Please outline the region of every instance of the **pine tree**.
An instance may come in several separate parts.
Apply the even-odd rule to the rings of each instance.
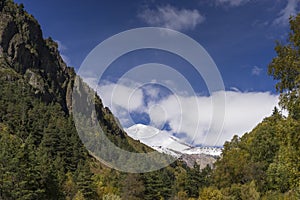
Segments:
[[[23,143],[22,142],[19,138],[14,136],[10,134],[9,133],[8,127],[1,123],[0,124],[0,199],[10,199],[13,197],[12,193],[15,189],[15,185],[17,177],[17,173],[16,169],[17,163],[18,160],[16,159],[15,158],[17,151],[21,145]]]
[[[137,174],[127,174],[125,179],[122,182],[122,193],[121,195],[122,199],[138,200],[144,198],[144,193],[145,189],[142,181],[140,176]]]
[[[76,175],[76,179],[77,189],[82,192],[83,196],[88,199],[90,199],[94,197],[95,195],[95,190],[93,184],[92,177],[93,175],[90,170],[89,164],[88,162],[84,163],[83,161],[80,161],[78,165],[77,169],[75,173]]]
[[[14,199],[41,199],[45,192],[45,188],[40,184],[41,174],[39,170],[39,164],[37,160],[36,154],[36,150],[33,144],[33,141],[29,138],[22,144],[15,157],[16,161],[17,176],[16,177],[16,184],[12,194]]]

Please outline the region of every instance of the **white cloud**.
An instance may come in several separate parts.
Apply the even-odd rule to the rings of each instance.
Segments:
[[[117,106],[130,110],[135,110],[140,109],[142,108],[144,103],[143,100],[143,92],[141,89],[137,88],[133,88],[120,84],[107,84],[100,87],[100,96],[102,99],[105,105],[113,106]]]
[[[183,139],[187,142],[191,142],[193,139],[195,144],[216,145],[222,145],[226,140],[230,140],[235,133],[241,136],[245,132],[249,131],[265,117],[270,115],[273,108],[277,105],[278,97],[270,94],[271,93],[265,93],[255,92],[245,93],[233,91],[226,91],[226,110],[223,130],[221,134],[211,133],[206,134],[209,129],[212,117],[212,110],[211,97],[203,97],[199,96],[195,97],[180,97],[170,96],[169,98],[162,100],[159,104],[165,109],[168,114],[166,120],[169,121],[171,129],[175,132],[187,133],[187,137]],[[219,95],[216,92],[213,96]],[[198,105],[199,110],[196,109]]]
[[[150,98],[155,99],[158,97],[159,93],[159,89],[157,88],[156,88],[149,86],[148,87],[146,86],[144,91]]]
[[[299,11],[299,5],[300,1],[298,0],[288,0],[285,8],[282,9],[279,13],[278,17],[273,21],[273,25],[279,25],[284,26],[289,24],[289,17],[291,16],[295,16]]]
[[[241,135],[252,130],[258,123],[262,121],[264,117],[270,116],[274,107],[278,104],[278,96],[271,94],[267,92],[248,92],[244,93],[240,92],[231,92],[226,92],[226,110],[223,131],[219,139],[218,144],[222,144],[225,140],[230,140],[234,134]],[[205,143],[212,144],[215,142],[213,135],[212,137],[208,137],[208,141],[207,139]]]
[[[205,17],[199,13],[199,11],[195,9],[193,10],[183,9],[179,9],[169,5],[165,6],[157,7],[157,9],[150,9],[148,8],[144,10],[140,13],[139,12],[138,17],[149,25],[151,26],[155,26],[168,28],[180,31],[189,30],[193,30],[197,25],[202,23],[205,19]]]
[[[215,4],[218,5],[224,5],[233,7],[237,7],[249,2],[251,0],[215,0]]]
[[[213,93],[212,96],[181,96],[171,95],[162,99],[148,102],[148,106],[144,105],[144,94],[142,89],[135,89],[129,86],[110,84],[101,86],[99,92],[102,99],[105,105],[110,107],[112,111],[120,120],[123,126],[127,128],[135,123],[130,118],[129,112],[144,112],[149,115],[151,122],[151,126],[161,129],[163,124],[168,122],[172,132],[184,135],[181,139],[187,142],[193,142],[193,144],[214,145],[223,145],[225,141],[230,140],[235,133],[240,136],[246,132],[251,131],[258,123],[271,114],[273,109],[278,103],[278,96],[270,94],[269,92],[252,92],[226,91],[226,109],[223,129],[221,133],[208,133],[213,115],[213,111],[212,98],[217,98],[220,92]],[[114,87],[118,87],[114,91],[113,99],[111,95]],[[109,104],[111,100],[114,104]],[[112,107],[108,105],[113,105]]]
[[[257,66],[254,66],[252,69],[252,75],[259,76],[263,70],[263,69]]]
[[[162,106],[158,104],[151,105],[153,106],[148,107],[147,112],[151,120],[150,124],[155,127],[159,129],[161,129],[163,126],[167,121],[167,114],[166,110]]]

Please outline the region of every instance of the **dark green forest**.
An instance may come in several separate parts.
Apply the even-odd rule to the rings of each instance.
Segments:
[[[242,137],[234,136],[231,141],[225,143],[221,156],[213,166],[202,169],[196,163],[192,169],[180,160],[165,168],[153,172],[138,174],[125,173],[109,168],[93,157],[83,145],[77,133],[72,114],[72,90],[76,76],[75,70],[64,63],[59,53],[57,43],[50,38],[44,39],[40,26],[34,17],[26,12],[23,5],[18,5],[10,0],[0,0],[0,200],[22,200],[57,199],[80,200],[86,199],[125,200],[160,200],[164,199],[185,200],[191,199],[208,200],[259,200],[300,199],[300,102],[299,98],[300,86],[300,15],[290,19],[290,34],[286,42],[277,42],[275,48],[277,56],[270,61],[268,72],[278,83],[274,86],[280,94],[280,108],[274,108],[272,115],[266,118],[249,133],[245,133]],[[96,118],[105,133],[111,141],[121,148],[133,152],[150,152],[152,149],[130,138],[119,126],[117,121],[108,108],[104,108],[100,98],[96,95]],[[89,92],[90,88],[82,81],[81,101]],[[280,113],[284,108],[290,113],[286,117]]]

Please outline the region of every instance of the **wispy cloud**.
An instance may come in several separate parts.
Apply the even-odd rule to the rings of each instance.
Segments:
[[[252,75],[259,76],[263,70],[263,69],[257,66],[254,66],[252,69]]]
[[[286,4],[285,8],[282,9],[279,13],[278,17],[273,21],[273,25],[279,25],[284,26],[288,25],[289,21],[289,17],[291,16],[295,16],[300,10],[299,11],[300,1],[298,0],[287,0],[287,4]]]
[[[199,11],[195,9],[194,10],[184,9],[179,9],[170,5],[166,5],[166,6],[157,7],[156,9],[148,9],[150,8],[145,9],[141,12],[137,16],[146,23],[151,26],[155,26],[168,28],[180,31],[191,30],[193,30],[197,25],[202,23],[205,21],[205,17],[199,13]]]
[[[216,5],[219,6],[225,6],[236,7],[240,6],[249,2],[251,0],[214,0]]]
[[[58,44],[58,49],[62,58],[67,65],[70,66],[71,64],[71,59],[67,56],[66,56],[64,52],[68,49],[61,41],[57,40],[54,41]]]
[[[273,109],[278,103],[278,96],[265,92],[242,92],[237,90],[233,91],[225,91],[226,99],[226,108],[223,131],[220,133],[208,133],[211,123],[213,112],[212,98],[217,98],[220,92],[213,93],[210,97],[204,96],[181,96],[172,94],[163,98],[150,101],[147,105],[144,103],[146,94],[143,90],[128,86],[115,84],[100,86],[99,93],[105,105],[110,107],[115,115],[119,118],[123,126],[126,128],[133,125],[135,121],[130,121],[130,112],[143,113],[149,116],[150,120],[150,125],[160,129],[167,122],[171,130],[170,133],[176,133],[182,135],[181,139],[186,142],[193,142],[193,144],[199,144],[212,146],[215,145],[223,145],[225,141],[230,140],[234,134],[242,135],[255,127],[265,117],[270,115]],[[112,87],[117,87],[114,93]],[[112,93],[117,96],[112,98]],[[150,92],[154,95],[158,92]],[[109,103],[113,100],[113,104]]]

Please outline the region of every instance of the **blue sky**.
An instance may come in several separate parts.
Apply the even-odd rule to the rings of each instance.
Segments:
[[[16,3],[23,3],[27,11],[35,16],[41,25],[45,37],[51,36],[55,40],[59,42],[61,53],[68,64],[78,69],[85,58],[94,47],[109,37],[116,34],[129,29],[150,26],[170,28],[181,32],[191,37],[203,46],[213,59],[221,73],[228,96],[239,103],[229,112],[228,117],[235,119],[239,119],[243,113],[250,110],[242,110],[246,105],[253,110],[259,110],[251,114],[259,118],[244,119],[248,124],[239,123],[242,127],[233,124],[231,128],[225,126],[226,137],[222,139],[220,144],[236,133],[241,134],[249,130],[264,117],[269,114],[276,103],[277,94],[274,88],[275,83],[272,78],[267,75],[267,66],[275,55],[274,48],[276,39],[285,42],[289,32],[288,17],[297,13],[300,9],[299,0],[198,0],[180,1],[160,0],[140,1],[142,0],[121,1],[77,0],[79,1],[61,0],[44,1],[36,0],[17,0]],[[145,50],[140,52],[133,52],[121,57],[113,63],[111,68],[106,73],[107,80],[113,83],[124,73],[134,66],[152,62],[161,63],[175,68],[188,79],[196,93],[203,98],[209,94],[201,76],[196,75],[187,62],[172,54],[156,50]],[[149,123],[150,114],[155,108],[151,107],[152,111],[149,111],[149,96],[144,92],[142,99],[143,109],[133,110],[130,114],[134,122],[129,124],[122,120],[122,102],[116,102],[116,108],[111,108],[116,115],[120,118],[123,125],[127,126],[142,122],[141,118],[150,125],[159,125]],[[164,104],[165,97],[169,97],[169,93],[164,93],[162,88],[154,86],[154,90],[158,88],[160,96],[159,100],[152,100],[156,104],[160,103]],[[172,120],[166,116],[165,123],[160,127],[169,127],[172,131]],[[269,100],[269,105],[261,104],[263,100]],[[109,85],[101,91],[108,91],[111,85]],[[99,94],[105,100],[107,94]],[[155,115],[155,111],[152,118],[156,122]],[[184,134],[188,134],[188,130],[183,130]],[[192,137],[188,137],[185,141],[190,141]],[[137,96],[135,104],[140,101]],[[123,87],[125,92],[131,91]],[[253,98],[252,104],[247,102]],[[201,144],[200,138],[196,144]]]
[[[268,64],[275,55],[274,51],[275,39],[284,40],[288,31],[287,20],[277,23],[274,22],[284,15],[281,13],[287,5],[287,0],[264,0],[258,1],[236,0],[218,0],[208,1],[202,0],[180,1],[103,1],[92,0],[84,1],[80,0],[75,2],[65,0],[61,1],[17,0],[25,5],[26,10],[33,14],[41,24],[45,37],[50,36],[56,40],[60,41],[64,47],[63,54],[68,57],[72,66],[78,68],[86,56],[98,43],[115,34],[128,29],[152,25],[138,16],[147,9],[155,11],[158,8],[169,6],[174,9],[180,10],[185,9],[190,11],[195,10],[205,19],[194,27],[187,30],[180,30],[199,42],[208,52],[213,58],[222,74],[226,88],[235,87],[243,91],[274,91],[274,83],[271,78],[266,75],[266,68]],[[256,69],[257,74],[251,72]]]

